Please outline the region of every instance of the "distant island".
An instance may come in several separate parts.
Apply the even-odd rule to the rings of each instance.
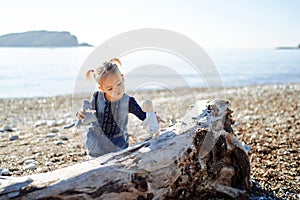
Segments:
[[[277,47],[277,49],[300,49],[300,44],[296,47]]]
[[[72,35],[68,32],[64,31],[60,32],[56,31],[50,31],[43,30],[39,31],[31,31],[19,33],[12,33],[0,36],[0,47],[68,47],[89,46],[93,46],[87,43],[81,43],[79,44],[76,36]]]

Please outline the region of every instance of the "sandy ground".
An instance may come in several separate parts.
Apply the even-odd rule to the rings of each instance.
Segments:
[[[237,121],[233,127],[237,137],[251,147],[251,173],[253,181],[252,199],[261,195],[276,198],[300,199],[300,102],[299,98],[300,90],[300,84],[251,86],[235,88],[227,88],[225,92],[219,89],[208,90],[204,89],[184,89],[168,91],[149,91],[131,93],[140,104],[146,99],[153,99],[158,115],[167,122],[161,125],[162,130],[175,123],[185,114],[197,99],[210,99],[214,96],[218,95],[230,101],[230,109],[234,111],[233,118]],[[63,129],[63,126],[74,121],[74,114],[84,97],[89,99],[89,94],[78,97],[67,95],[43,98],[0,99],[0,108],[1,112],[0,121],[0,171],[2,175],[21,176],[50,171],[87,160],[86,152],[83,143],[84,128],[78,129]],[[142,141],[147,135],[146,131],[142,129],[141,121],[130,115],[129,124],[130,144]]]

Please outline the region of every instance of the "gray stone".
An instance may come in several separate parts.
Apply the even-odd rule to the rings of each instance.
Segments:
[[[68,140],[67,136],[64,135],[60,135],[60,139],[63,140]]]
[[[58,123],[54,120],[47,120],[47,125],[50,127],[56,126],[57,124]]]
[[[53,162],[46,162],[45,165],[48,166],[52,166],[53,164]]]
[[[56,133],[60,131],[59,129],[55,128],[51,127],[53,128],[50,128],[50,130],[52,133]]]
[[[3,128],[3,130],[9,132],[13,132],[14,131],[12,126],[6,125],[4,125]]]
[[[34,155],[30,155],[32,156],[23,157],[25,158],[22,160],[26,160],[35,159]]]
[[[38,142],[42,143],[40,142],[45,142],[45,139],[41,137],[38,138]],[[46,137],[47,137],[47,136],[46,135]]]
[[[9,157],[11,158],[9,159],[13,160],[17,160],[18,157],[14,155],[13,155]]]
[[[35,170],[37,168],[35,164],[33,163],[29,163],[29,164],[24,166],[23,169],[26,170]]]
[[[56,133],[49,133],[47,134],[46,135],[47,138],[52,138],[56,136]]]
[[[61,119],[57,121],[57,125],[59,126],[65,124],[65,120],[63,119]]]
[[[74,118],[69,117],[69,118],[66,119],[66,124],[69,124],[74,122]]]
[[[35,122],[34,127],[38,127],[44,125],[48,124],[47,123],[47,121],[43,120],[39,120]]]
[[[0,168],[0,175],[3,176],[11,176],[11,171],[10,173],[9,169],[5,168]]]
[[[54,143],[57,145],[65,144],[61,141],[55,141]]]
[[[72,113],[66,113],[62,116],[65,118],[71,118],[72,117]]]
[[[27,160],[23,163],[26,165],[28,165],[32,163],[34,164],[38,164],[38,162],[33,159],[28,159],[30,160]]]
[[[12,141],[20,139],[19,138],[19,136],[18,135],[14,135],[10,137],[9,140]]]

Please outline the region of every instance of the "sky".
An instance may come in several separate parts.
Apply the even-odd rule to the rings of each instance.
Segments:
[[[300,11],[300,0],[210,0],[153,0],[149,1],[143,0],[68,0],[0,0],[1,9],[0,16],[0,35],[36,30],[61,31],[67,31],[74,35],[76,35],[80,43],[85,42],[98,46],[105,41],[119,34],[136,29],[145,28],[158,28],[171,30],[183,34],[196,42],[203,47],[263,47],[296,46],[300,44]]]

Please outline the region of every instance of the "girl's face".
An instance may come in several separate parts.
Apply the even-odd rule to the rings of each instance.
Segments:
[[[99,86],[100,84],[99,89],[102,90],[105,94],[105,96],[108,101],[116,101],[122,98],[124,94],[125,89],[124,82],[124,75],[118,72],[115,72],[111,71],[104,75],[98,82]]]

